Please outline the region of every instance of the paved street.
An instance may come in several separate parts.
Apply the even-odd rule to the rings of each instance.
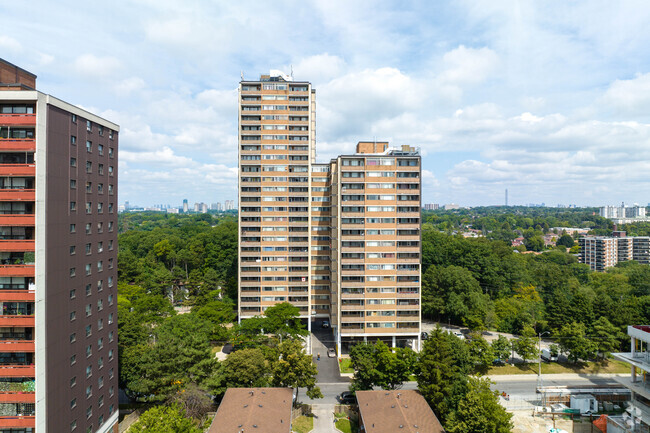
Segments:
[[[314,322],[312,330],[312,343],[313,347],[312,352],[314,361],[317,365],[318,369],[317,383],[336,383],[338,382],[345,383],[349,382],[348,378],[343,378],[340,376],[337,357],[329,358],[327,354],[329,348],[335,348],[335,342],[331,328],[321,328],[322,321],[319,320]],[[317,360],[317,353],[320,353],[320,360]]]
[[[557,374],[542,375],[543,382],[543,386],[572,386],[570,387],[601,385],[613,385],[618,384],[614,377],[618,376],[614,374],[600,375]],[[498,376],[491,376],[490,379],[496,383],[491,388],[512,395],[530,395],[536,393],[537,381],[537,375],[502,375]]]

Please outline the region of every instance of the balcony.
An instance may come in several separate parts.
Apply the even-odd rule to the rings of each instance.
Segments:
[[[35,214],[0,214],[0,226],[35,226]]]
[[[35,352],[35,344],[33,340],[0,340],[0,352],[7,352],[11,353],[18,352],[27,352],[31,353]]]
[[[32,363],[32,365],[7,364],[9,365],[0,365],[0,377],[35,377],[35,367]]]
[[[2,239],[4,240],[0,240],[0,251],[7,252],[22,252],[20,251],[29,252],[35,252],[35,239],[6,240]]]
[[[35,403],[35,392],[22,392],[14,391],[4,392],[0,391],[0,403]]]
[[[35,139],[0,139],[0,150],[5,151],[18,151],[33,152],[36,150],[36,146]]]
[[[35,327],[35,319],[34,315],[0,315],[0,327]]]
[[[0,189],[0,201],[35,201],[35,189]]]
[[[31,264],[18,264],[16,265],[0,265],[0,277],[35,277],[35,265]]]
[[[10,302],[14,301],[21,302],[19,301],[27,302],[31,301],[31,302],[35,301],[35,291],[31,290],[0,290],[0,302]]]
[[[0,164],[0,176],[35,176],[36,172],[35,168],[35,164]]]
[[[35,416],[0,416],[0,428],[35,428]]]
[[[35,126],[36,122],[36,114],[32,113],[29,114],[25,113],[18,114],[10,113],[0,113],[0,126]]]

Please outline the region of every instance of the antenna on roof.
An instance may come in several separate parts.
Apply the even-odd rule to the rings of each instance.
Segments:
[[[240,73],[241,78],[242,82],[244,79],[244,74],[242,69]]]
[[[294,78],[293,67],[291,64],[290,69],[290,75],[292,79]]]

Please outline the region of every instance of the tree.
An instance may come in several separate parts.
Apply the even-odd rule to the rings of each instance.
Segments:
[[[572,248],[575,244],[574,240],[571,236],[567,234],[564,234],[557,240],[556,245],[561,246],[563,246],[567,248]]]
[[[281,338],[303,336],[309,333],[302,324],[300,318],[300,312],[299,308],[287,302],[275,304],[264,312],[265,318],[263,324],[265,332],[273,333]]]
[[[586,360],[594,357],[595,353],[595,345],[586,336],[586,326],[582,323],[573,322],[562,327],[562,328],[558,334],[559,343],[561,350],[567,354],[569,359],[576,363],[581,359]]]
[[[236,351],[231,353],[221,364],[208,381],[208,387],[217,395],[223,395],[228,388],[253,387],[264,387],[269,385],[269,365],[261,349],[257,348],[250,348]]]
[[[474,335],[468,345],[471,358],[473,358],[476,370],[481,373],[485,374],[494,361],[494,353],[490,344],[480,335]]]
[[[539,356],[538,349],[538,343],[536,337],[535,332],[532,327],[528,327],[530,326],[524,328],[520,337],[513,342],[513,347],[515,351],[521,356],[524,362],[535,357]]]
[[[597,352],[597,356],[602,360],[604,360],[609,356],[611,352],[617,350],[620,346],[620,340],[623,336],[623,334],[617,327],[610,323],[606,317],[602,316],[593,324],[591,339]]]
[[[454,361],[454,350],[450,337],[464,343],[454,336],[443,331],[438,327],[433,331],[425,342],[422,350],[419,355],[419,361],[416,373],[419,390],[443,424],[451,410],[456,407],[458,399],[465,394],[466,376]]]
[[[306,395],[312,399],[317,398],[324,398],[319,388],[316,384],[317,368],[311,356],[305,353],[300,340],[286,339],[278,346],[279,354],[279,358],[274,364],[272,370],[273,372],[272,385],[278,387],[289,387],[296,388],[296,394],[299,387],[307,388]]]
[[[129,432],[140,433],[201,433],[203,430],[197,427],[194,420],[185,417],[183,409],[176,404],[171,406],[158,406],[148,410],[141,415],[138,421],[130,427]]]
[[[175,395],[171,397],[169,402],[174,405],[178,405],[183,411],[185,415],[198,421],[204,420],[206,416],[213,408],[213,403],[211,398],[206,393],[197,386],[193,384],[191,384],[179,391]]]
[[[499,335],[497,339],[492,342],[492,350],[496,359],[505,360],[509,358],[511,353],[512,346],[510,341],[503,335]]]
[[[510,433],[513,427],[511,419],[513,415],[507,412],[503,406],[498,402],[498,393],[490,389],[490,380],[482,378],[469,377],[468,384],[468,390],[464,397],[459,401],[457,409],[451,413],[448,420],[445,424],[446,430],[450,433]]]
[[[416,361],[417,355],[409,348],[391,348],[379,340],[375,343],[360,343],[353,346],[350,351],[351,364],[355,371],[350,389],[357,390],[369,390],[376,386],[386,389],[395,389],[401,386],[403,382],[408,380]]]

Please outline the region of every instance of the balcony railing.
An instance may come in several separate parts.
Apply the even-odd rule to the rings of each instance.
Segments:
[[[32,113],[19,113],[21,114],[13,113],[0,113],[0,125],[5,126],[34,126],[36,122],[36,114]]]
[[[15,265],[0,265],[0,277],[35,277],[35,265],[31,264],[17,264]]]
[[[0,352],[28,352],[30,353],[35,352],[35,344],[33,340],[0,340]]]
[[[35,239],[22,239],[20,240],[0,240],[0,251],[19,252],[35,252]]]
[[[35,189],[0,189],[0,201],[35,201]]]
[[[35,139],[13,139],[15,138],[1,139],[0,137],[0,150],[5,151],[19,151],[32,152],[36,150],[36,146]]]
[[[0,365],[0,377],[35,377],[35,367],[33,364],[29,365],[15,364],[9,364],[5,365]]]
[[[0,164],[0,176],[35,176],[36,172],[35,168],[35,164],[31,163],[32,164]]]
[[[0,327],[35,327],[35,319],[34,315],[0,315]]]
[[[35,392],[30,392],[14,391],[4,392],[0,391],[0,403],[35,403]]]
[[[0,416],[0,428],[31,428],[35,427],[35,416],[21,416],[17,415],[15,416]]]
[[[35,226],[35,214],[0,214],[0,226]]]
[[[4,290],[0,289],[0,302],[26,301],[27,302],[35,300],[35,290]]]

